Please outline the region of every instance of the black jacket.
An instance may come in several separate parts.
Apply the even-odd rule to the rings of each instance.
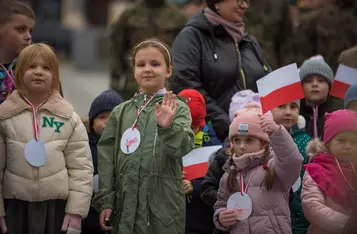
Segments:
[[[92,207],[91,206],[87,217],[83,220],[82,221],[82,232],[83,234],[90,233],[96,233],[100,234],[105,232],[101,230],[99,222],[99,213]],[[100,138],[101,137],[97,135],[93,132],[89,132],[88,135],[90,148],[91,150],[94,172],[93,174],[96,175],[98,174],[98,154],[97,145]]]
[[[173,55],[173,74],[169,81],[169,88],[177,93],[184,89],[191,88],[198,90],[204,95],[207,106],[207,120],[211,122],[216,132],[219,139],[223,141],[227,136],[230,123],[228,113],[232,96],[237,92],[246,89],[250,89],[257,92],[256,80],[268,74],[270,70],[263,57],[258,43],[254,37],[247,35],[246,34],[236,47],[233,39],[221,25],[216,26],[210,23],[206,18],[202,10],[188,21],[185,27],[179,34],[174,41],[172,49]]]
[[[326,101],[326,102],[319,105],[318,109],[317,128],[317,132],[318,136],[322,141],[324,137],[324,123],[325,119],[324,116],[326,112],[330,113],[340,109],[344,108],[343,104],[343,100],[330,96],[329,95]],[[305,128],[308,135],[313,138],[314,137],[313,130],[313,111],[312,107],[308,106],[306,103],[305,99],[301,99],[300,115],[301,115],[305,118],[306,122],[306,126]]]
[[[224,142],[222,148],[217,151],[214,157],[212,162],[210,164],[201,186],[201,198],[205,203],[211,207],[213,207],[216,202],[217,198],[216,198],[219,187],[220,180],[224,173],[224,171],[222,168],[228,159],[227,153],[226,152],[229,147],[229,139],[227,138]]]
[[[227,138],[224,142],[222,148],[217,151],[212,161],[201,185],[201,197],[202,201],[208,205],[208,206],[213,208],[213,206],[216,202],[217,198],[217,193],[219,188],[220,180],[224,173],[224,172],[222,168],[228,159],[226,152],[229,146],[229,139]],[[214,234],[225,234],[229,232],[224,232],[217,229],[214,232]]]

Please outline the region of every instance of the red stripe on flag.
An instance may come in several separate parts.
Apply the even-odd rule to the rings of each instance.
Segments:
[[[206,175],[208,168],[208,162],[204,162],[202,163],[196,164],[184,167],[184,169],[183,169],[186,174],[187,175],[185,179],[187,180],[191,180],[203,177]]]
[[[274,108],[294,101],[299,100],[304,98],[304,93],[302,87],[301,82],[297,82],[280,88],[275,90],[267,95],[263,97],[260,97],[261,101],[262,108],[263,114]]]
[[[350,86],[350,85],[337,80],[335,80],[332,86],[330,91],[330,95],[337,97],[341,99],[344,99],[344,97],[347,91]]]

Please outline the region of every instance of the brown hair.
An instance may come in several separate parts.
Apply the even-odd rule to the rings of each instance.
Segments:
[[[264,162],[263,167],[266,171],[265,176],[261,184],[261,186],[265,186],[268,191],[271,191],[274,185],[275,179],[275,171],[267,166],[270,154],[270,149],[268,144],[265,149],[264,156]],[[236,178],[238,172],[235,167],[236,167],[232,157],[233,157],[234,151],[233,149],[225,151],[228,156],[229,154],[229,166],[233,168],[229,171],[227,182],[228,182],[228,188],[229,188],[231,192],[240,192],[240,187],[238,182]]]
[[[20,54],[18,58],[17,64],[15,68],[15,84],[16,88],[20,94],[24,94],[24,75],[26,71],[35,61],[40,55],[45,62],[52,74],[52,85],[51,90],[59,92],[60,87],[59,66],[59,62],[57,57],[53,49],[49,46],[45,44],[41,43],[36,43],[31,45],[30,45],[23,49]]]
[[[12,16],[17,14],[24,15],[35,20],[36,18],[34,11],[26,4],[22,2],[15,0],[5,0],[0,2],[0,7],[1,11],[0,18],[0,26],[1,26],[8,22]]]
[[[261,184],[262,187],[263,183],[268,191],[272,190],[273,186],[274,186],[275,178],[275,173],[274,169],[272,169],[267,165],[268,163],[269,158],[270,154],[270,150],[269,145],[267,145],[264,154],[264,162],[263,167],[265,170],[266,171],[265,176]]]
[[[163,56],[165,60],[167,67],[171,67],[172,65],[172,56],[169,49],[169,46],[165,44],[165,43],[155,38],[153,38],[141,42],[134,47],[131,59],[131,64],[134,69],[135,65],[135,57],[138,52],[139,51],[143,49],[151,47],[159,50]]]

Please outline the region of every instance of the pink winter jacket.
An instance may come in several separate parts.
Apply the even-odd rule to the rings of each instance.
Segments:
[[[219,221],[219,213],[226,209],[227,200],[231,194],[227,184],[228,172],[224,174],[220,182],[220,185],[215,206],[214,222],[216,227],[224,231],[230,230],[231,234],[292,234],[289,205],[289,191],[298,178],[302,164],[302,158],[296,145],[291,137],[284,127],[279,127],[281,128],[270,136],[272,150],[270,154],[270,158],[268,162],[268,167],[273,168],[276,175],[275,183],[273,188],[270,192],[261,184],[265,175],[265,171],[262,166],[255,167],[263,163],[264,150],[254,154],[245,154],[238,158],[242,161],[244,166],[237,165],[237,169],[242,169],[245,182],[252,174],[247,193],[251,198],[253,206],[251,216],[245,220],[239,221],[233,227],[223,227]],[[239,172],[236,177],[239,183]]]
[[[349,218],[346,211],[340,206],[334,202],[331,198],[325,196],[322,190],[318,186],[307,171],[305,171],[301,196],[303,210],[306,218],[311,224],[310,225],[307,234],[338,234],[342,233],[343,228],[347,222]]]

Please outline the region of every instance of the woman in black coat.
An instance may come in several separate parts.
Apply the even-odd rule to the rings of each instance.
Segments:
[[[174,71],[172,76],[169,80],[169,88],[178,94],[182,89],[193,88],[198,90],[204,95],[207,105],[207,120],[211,122],[218,137],[223,141],[228,135],[229,122],[228,111],[232,96],[237,92],[246,89],[250,89],[257,93],[256,81],[270,72],[270,69],[266,63],[258,43],[255,38],[247,34],[244,29],[243,17],[245,12],[249,6],[249,0],[206,0],[208,8],[205,8],[189,20],[184,28],[175,39],[172,50],[173,54]]]

